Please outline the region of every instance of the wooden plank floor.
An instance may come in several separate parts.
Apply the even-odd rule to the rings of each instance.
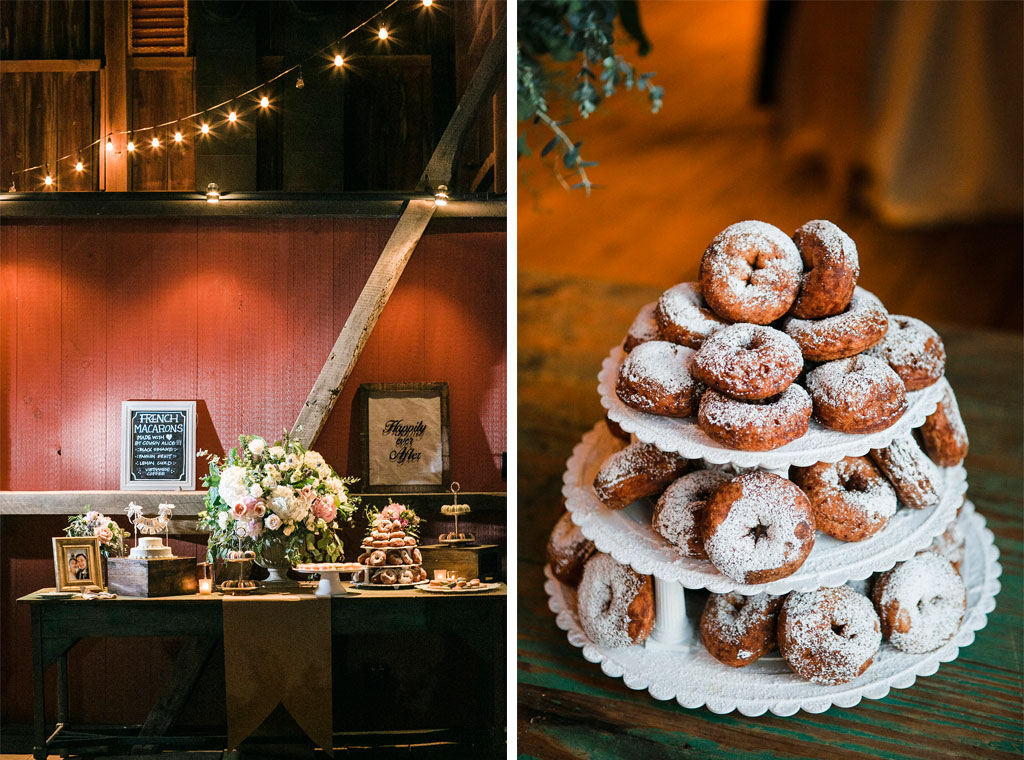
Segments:
[[[851,710],[835,708],[822,715],[799,713],[795,717],[716,715],[704,709],[686,710],[674,702],[660,702],[603,674],[598,666],[585,661],[555,624],[542,587],[546,536],[562,510],[560,490],[564,462],[579,437],[603,414],[596,391],[596,373],[610,346],[620,338],[639,306],[657,296],[659,288],[545,274],[519,274],[519,439],[518,748],[522,758],[699,758],[766,757],[1012,758],[1022,753],[1021,575],[1022,507],[1022,356],[1019,336],[938,325],[949,354],[947,375],[955,388],[972,441],[966,464],[970,480],[969,494],[995,534],[1003,568],[1002,589],[987,626],[955,662],[942,665],[938,673],[881,700],[866,700]]]
[[[792,151],[778,135],[778,114],[751,105],[758,71],[763,4],[759,2],[644,2],[640,8],[654,49],[646,59],[637,60],[640,70],[658,72],[655,81],[667,89],[662,112],[650,115],[642,95],[622,92],[608,101],[595,116],[566,126],[571,138],[583,141],[582,157],[601,163],[589,172],[592,180],[606,186],[588,198],[580,191],[566,192],[554,179],[550,166],[536,158],[521,160],[518,211],[518,271],[594,277],[609,282],[647,284],[664,289],[677,282],[695,279],[701,254],[714,235],[729,224],[748,218],[764,219],[790,232],[808,220],[827,217],[843,227],[857,241],[862,267],[861,284],[878,294],[893,313],[910,314],[929,321],[1008,329],[1021,329],[1024,236],[1020,219],[922,229],[894,229],[881,224],[848,192],[846,176],[830,176],[825,162]],[[533,147],[548,141],[541,125],[529,131]],[[636,60],[631,45],[623,53]]]

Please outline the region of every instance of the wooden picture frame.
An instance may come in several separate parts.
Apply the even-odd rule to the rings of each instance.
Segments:
[[[65,537],[52,537],[53,546],[56,587],[58,592],[81,591],[104,588],[100,549],[100,541],[98,537]],[[71,563],[75,563],[73,571]]]
[[[447,382],[360,384],[357,395],[360,420],[360,437],[362,456],[362,482],[359,489],[364,492],[407,493],[446,491],[450,484],[449,423],[449,391]]]
[[[196,401],[171,401],[131,400],[122,402],[121,461],[120,490],[194,491],[196,481]],[[147,432],[139,433],[137,426],[147,426]],[[168,442],[163,446],[163,436]]]

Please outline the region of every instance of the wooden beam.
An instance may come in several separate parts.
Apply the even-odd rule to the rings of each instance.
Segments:
[[[459,149],[485,99],[490,97],[499,77],[504,77],[506,52],[506,18],[503,17],[496,33],[483,56],[437,146],[420,178],[419,187],[433,191],[439,184],[450,185],[453,166]]]
[[[118,0],[105,0],[103,11],[104,22],[105,80],[106,127],[108,132],[120,132],[128,129],[127,26],[127,4]],[[109,152],[105,150],[105,134],[99,154],[106,163],[104,191],[128,191],[129,184],[127,144],[128,134],[115,134],[112,138],[114,149]]]
[[[0,74],[21,73],[69,73],[99,71],[101,67],[100,59],[43,59],[39,60],[0,60]]]
[[[403,271],[435,211],[433,200],[410,200],[361,292],[291,430],[291,434],[305,446],[312,447],[332,411]],[[503,18],[499,31],[491,42],[430,159],[419,183],[430,191],[438,185],[450,182],[455,157],[480,107],[493,90],[499,74],[505,72],[506,28]]]

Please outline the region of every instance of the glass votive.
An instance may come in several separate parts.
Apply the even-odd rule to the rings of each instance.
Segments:
[[[443,581],[447,579],[447,571],[444,569],[434,569],[434,580]]]
[[[201,562],[197,564],[197,573],[198,593],[201,595],[207,595],[212,593],[213,585],[213,572],[214,566],[210,563]]]
[[[212,578],[200,578],[198,581],[199,595],[207,595],[212,594],[213,580]]]

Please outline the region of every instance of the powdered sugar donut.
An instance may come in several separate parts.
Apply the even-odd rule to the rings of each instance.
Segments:
[[[887,312],[879,299],[868,291],[857,286],[847,308],[837,315],[815,320],[789,318],[783,324],[783,328],[799,345],[805,359],[818,362],[830,361],[853,356],[873,346],[885,337],[889,325]]]
[[[704,340],[728,323],[716,314],[706,305],[697,283],[688,282],[676,285],[664,292],[659,299],[654,314],[661,337],[666,340],[695,349],[700,347]]]
[[[625,647],[645,641],[654,625],[654,585],[650,576],[641,575],[630,568],[620,564],[607,554],[597,553],[586,563],[578,591],[578,614],[584,631],[596,645],[608,647]]]
[[[847,457],[833,463],[818,463],[809,467],[793,467],[793,480],[807,495],[814,513],[816,529],[842,541],[861,541],[879,532],[896,512],[897,498],[894,489],[867,457]]]
[[[572,520],[569,512],[564,512],[551,532],[547,545],[547,559],[552,572],[559,581],[568,585],[577,586],[582,576],[585,563],[595,551],[594,543],[585,537],[580,529]]]
[[[933,384],[943,375],[946,361],[944,346],[940,337],[932,328],[921,320],[899,315],[890,315],[888,330],[884,338],[865,352],[886,362],[901,377],[908,391],[920,390]]]
[[[782,393],[803,370],[803,358],[795,341],[784,333],[770,327],[745,323],[737,323],[721,329],[707,339],[693,357],[693,374],[706,385],[734,398],[745,400],[759,400]]]
[[[719,470],[699,470],[682,476],[673,482],[660,497],[653,512],[652,528],[684,556],[706,560],[701,526],[707,498],[715,488],[731,479],[731,475]]]
[[[620,368],[615,392],[626,405],[644,412],[674,417],[687,417],[696,413],[703,384],[691,375],[694,350],[664,341],[650,341],[638,345],[626,358]]]
[[[634,320],[628,331],[623,347],[627,353],[640,344],[648,341],[660,339],[659,327],[655,317],[655,310],[656,304],[652,303],[643,307]]]
[[[777,448],[801,437],[807,431],[812,412],[811,398],[801,386],[792,383],[781,395],[760,401],[739,401],[713,390],[708,390],[703,394],[699,408],[698,419],[699,427],[712,439],[730,448],[751,451],[765,451]]]
[[[813,401],[814,416],[825,426],[838,431],[852,433],[871,433],[890,427],[904,414],[908,406],[903,382],[887,364],[876,358],[862,355],[826,363],[809,372],[806,377],[806,385]]]
[[[733,667],[742,667],[752,663],[775,648],[777,644],[776,630],[778,614],[783,602],[783,597],[764,593],[750,596],[745,596],[735,592],[724,594],[711,593],[701,615],[700,626],[701,640],[708,652],[719,661]]]
[[[704,298],[716,314],[730,321],[769,324],[784,315],[792,305],[798,292],[802,265],[799,252],[791,239],[778,228],[761,221],[744,221],[729,226],[714,238],[704,253],[700,268],[700,288]]]
[[[966,591],[962,578],[949,561],[932,551],[925,551],[881,574],[874,586],[873,599],[882,624],[882,632],[892,644],[903,651],[916,654],[932,651],[949,641],[958,631],[965,609]]]
[[[935,411],[918,430],[924,448],[933,462],[941,466],[949,467],[959,465],[964,459],[968,451],[969,443],[967,433],[954,394],[948,386]]]
[[[815,521],[808,499],[799,488],[788,480],[765,471],[751,471],[735,478],[716,488],[708,498],[702,528],[705,550],[711,563],[720,571],[737,582],[750,584],[767,583],[793,574],[803,563],[813,547],[815,535]]]
[[[639,499],[658,493],[672,481],[686,472],[689,461],[677,454],[664,452],[652,445],[636,442],[609,456],[598,471],[593,484],[597,496],[609,509],[621,509]]]
[[[913,509],[921,509],[938,504],[941,496],[939,472],[917,444],[910,433],[893,440],[889,447],[871,450],[870,457],[886,476],[893,486],[901,503]]]
[[[805,224],[796,231],[793,238],[801,256],[806,271],[802,275],[800,289],[790,313],[796,317],[806,319],[826,317],[840,313],[848,306],[853,294],[859,274],[859,263],[857,249],[853,240],[835,224],[826,220],[813,220]]]
[[[870,600],[847,586],[830,587],[808,592],[794,592],[788,595],[780,611],[778,633],[780,650],[787,664],[800,676],[815,683],[826,685],[836,685],[848,682],[862,674],[870,665],[878,652],[881,641],[880,620]]]

